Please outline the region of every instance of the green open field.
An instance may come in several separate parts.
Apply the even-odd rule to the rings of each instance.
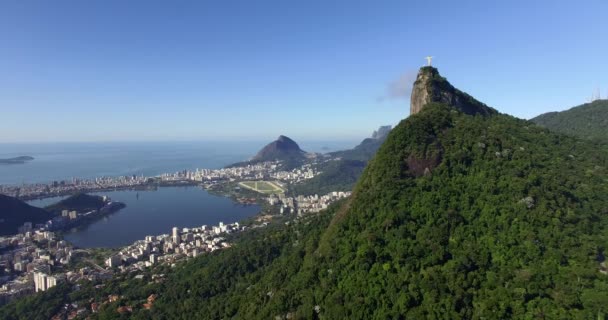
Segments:
[[[284,191],[282,187],[278,183],[274,182],[266,181],[246,181],[238,183],[241,186],[257,192],[262,193],[270,194],[275,193],[283,193]]]

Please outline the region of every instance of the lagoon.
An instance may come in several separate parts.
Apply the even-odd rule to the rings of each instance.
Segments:
[[[220,222],[233,223],[255,215],[260,211],[260,207],[256,205],[244,206],[227,198],[210,194],[200,187],[190,186],[186,187],[165,187],[150,191],[134,190],[128,190],[92,193],[99,195],[106,195],[117,201],[124,202],[127,206],[123,209],[81,228],[67,232],[63,237],[75,246],[83,248],[100,247],[109,247],[114,248],[128,245],[137,240],[142,240],[148,235],[156,235],[170,233],[172,227],[199,227],[203,225],[216,225]],[[42,206],[49,204],[35,199],[29,204]]]

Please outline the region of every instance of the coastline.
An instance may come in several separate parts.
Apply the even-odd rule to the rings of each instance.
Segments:
[[[98,188],[84,188],[76,190],[70,190],[48,193],[43,193],[30,196],[21,196],[15,197],[20,200],[25,201],[40,200],[48,198],[56,197],[69,196],[78,193],[95,193],[100,192],[123,191],[130,191],[128,190],[136,191],[138,190],[153,191],[159,188],[165,187],[188,186],[196,186],[201,184],[191,181],[184,180],[182,181],[161,181],[160,183],[150,184],[145,184],[133,186],[100,187]]]
[[[131,207],[130,199],[116,199],[126,202],[106,213],[94,212],[80,215],[79,220],[71,222],[63,215],[63,222],[71,223],[51,232],[48,228],[10,237],[11,241],[21,241],[22,245],[11,250],[8,254],[18,254],[31,241],[42,249],[50,240],[58,244],[50,249],[50,257],[59,263],[55,267],[42,270],[45,276],[60,282],[75,283],[84,279],[98,281],[103,281],[118,275],[159,267],[173,266],[179,262],[219,250],[230,248],[234,240],[246,231],[269,226],[286,224],[305,215],[323,210],[328,204],[350,195],[344,192],[336,192],[321,196],[298,196],[286,195],[284,189],[277,192],[260,189],[243,187],[241,182],[280,181],[287,186],[313,177],[320,173],[308,164],[289,170],[282,170],[278,162],[266,162],[242,167],[190,171],[186,170],[152,177],[136,176],[102,177],[90,179],[73,178],[69,181],[62,181],[49,184],[44,183],[0,188],[0,192],[24,193],[20,200],[35,200],[72,195],[78,193],[94,193],[119,191],[157,191],[174,187],[199,188],[209,195],[223,198],[233,203],[244,207],[256,205],[255,209],[249,209],[247,216],[236,217],[230,213],[219,218],[219,223],[214,222],[206,225],[172,222],[173,227],[137,235],[135,239],[116,246],[107,243],[86,244],[86,239],[94,233],[114,236],[127,233],[134,235],[133,224],[147,220],[136,217],[136,222],[128,219],[106,228],[97,227],[85,230],[110,214],[121,210],[127,205]],[[19,295],[32,293],[31,281],[23,281],[30,273],[16,272],[11,274],[10,284],[16,288],[5,295],[4,299],[10,299]],[[166,207],[167,203],[181,199],[175,194],[164,198],[162,193],[148,198],[158,199],[156,205],[165,204],[164,215],[175,221],[175,216],[171,214],[174,207]],[[77,235],[80,231],[88,232],[84,237]],[[79,268],[87,272],[74,273]],[[221,221],[235,221],[226,225]],[[115,221],[124,220],[124,215]],[[149,214],[155,210],[150,211],[140,211]],[[132,203],[134,209],[139,205]]]

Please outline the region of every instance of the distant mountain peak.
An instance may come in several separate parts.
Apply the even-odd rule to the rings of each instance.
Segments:
[[[497,111],[480,102],[469,95],[457,89],[448,82],[445,78],[440,75],[438,70],[431,66],[425,66],[420,69],[412,89],[410,109],[410,116],[418,113],[426,104],[434,102],[446,104],[455,108],[466,114],[472,115],[475,114],[488,115],[497,113]]]
[[[384,126],[381,126],[377,129],[379,130],[374,131],[371,138],[376,140],[385,138],[388,134],[392,128],[392,126],[388,125]]]
[[[296,142],[290,138],[281,134],[276,140],[268,144],[259,151],[252,159],[252,161],[265,161],[280,160],[305,158],[306,152],[302,150]]]
[[[378,149],[382,144],[392,129],[392,126],[388,125],[384,125],[386,126],[381,126],[371,134],[373,135],[369,138],[365,138],[360,144],[356,146],[352,149],[333,152],[331,154],[332,156],[350,160],[368,161],[372,158]]]

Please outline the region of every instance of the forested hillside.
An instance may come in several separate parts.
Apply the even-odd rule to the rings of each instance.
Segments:
[[[578,106],[562,112],[551,112],[542,114],[530,120],[554,131],[583,138],[608,142],[608,100],[596,100],[596,101]]]
[[[558,135],[506,115],[485,117],[464,115],[444,105],[429,105],[420,113],[404,121],[394,130],[364,173],[349,203],[323,214],[318,221],[304,223],[309,229],[271,233],[256,243],[261,247],[277,251],[277,257],[260,265],[244,262],[255,257],[235,250],[224,255],[238,254],[247,272],[241,276],[220,277],[221,265],[193,263],[176,273],[152,314],[177,315],[197,315],[210,318],[266,319],[290,314],[298,318],[354,319],[387,318],[546,318],[583,319],[604,317],[607,303],[608,277],[600,272],[600,262],[607,244],[608,208],[606,170],[608,155],[577,139]],[[269,244],[270,239],[282,239],[279,246]],[[333,219],[326,230],[324,220],[329,216]]]
[[[117,290],[122,296],[120,300],[104,307],[91,318],[179,319],[605,319],[608,312],[608,278],[602,266],[608,239],[608,153],[591,142],[552,132],[533,123],[502,114],[470,115],[444,104],[428,103],[419,112],[403,121],[394,129],[363,172],[352,197],[319,214],[243,235],[233,248],[192,260],[173,269],[164,282],[128,280],[121,285],[115,282],[97,291],[85,288],[63,301],[88,301]],[[18,317],[18,303],[0,309],[0,316]],[[152,310],[145,310],[142,306],[150,292],[159,294]],[[119,315],[116,308],[121,305],[133,306],[133,314]],[[32,310],[38,306],[33,302],[21,310]]]
[[[317,169],[322,173],[301,183],[290,186],[290,192],[295,195],[315,195],[313,194],[323,195],[335,191],[350,191],[356,183],[364,169],[366,165],[365,161],[341,159],[342,160],[328,161],[319,165]]]

